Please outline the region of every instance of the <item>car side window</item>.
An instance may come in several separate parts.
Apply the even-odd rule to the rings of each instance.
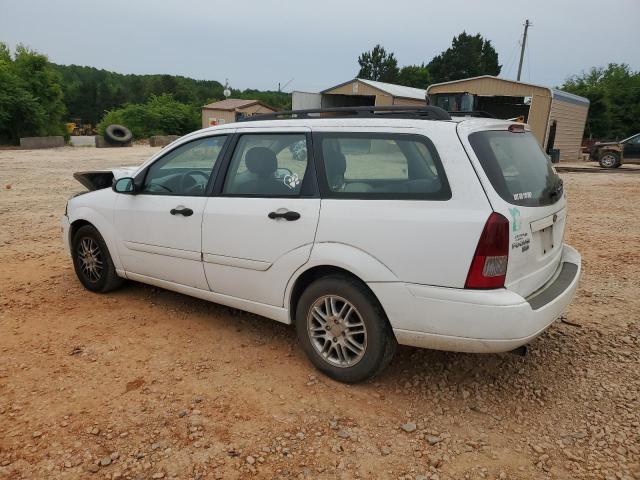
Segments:
[[[151,165],[147,172],[141,193],[154,194],[192,196],[203,196],[215,165],[219,158],[227,137],[226,134],[212,137],[202,138],[182,145],[174,149]]]
[[[223,188],[223,194],[257,196],[299,196],[308,163],[308,158],[306,134],[302,133],[283,134],[245,134],[240,136],[233,154]]]
[[[424,136],[407,134],[350,133],[321,133],[316,135],[318,142],[324,173],[320,181],[324,196],[336,198],[424,199],[443,200],[451,198],[451,193],[441,161],[433,144]]]

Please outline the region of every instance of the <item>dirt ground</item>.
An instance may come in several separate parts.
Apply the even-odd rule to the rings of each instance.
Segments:
[[[565,317],[530,345],[530,355],[474,355],[401,348],[387,370],[372,382],[351,386],[335,383],[315,371],[297,348],[293,328],[255,316],[134,282],[109,295],[92,294],[81,288],[61,243],[59,222],[67,197],[83,188],[70,177],[74,171],[140,163],[156,150],[148,147],[121,149],[66,148],[38,151],[0,150],[0,478],[198,479],[277,478],[529,479],[534,478],[623,479],[640,478],[640,218],[640,175],[562,173],[571,203],[566,240],[583,254],[584,274],[576,297]]]

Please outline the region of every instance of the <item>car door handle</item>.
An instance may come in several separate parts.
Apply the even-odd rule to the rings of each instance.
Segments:
[[[178,208],[174,208],[169,211],[173,215],[182,215],[186,217],[190,216],[193,214],[193,210],[189,208],[184,207],[180,207]]]
[[[271,212],[267,215],[270,219],[274,219],[283,218],[288,221],[293,221],[297,220],[301,217],[300,213],[293,211],[287,211],[282,213],[276,212]]]

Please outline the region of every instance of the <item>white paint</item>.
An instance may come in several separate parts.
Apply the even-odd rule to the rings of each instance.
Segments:
[[[202,223],[203,252],[207,259],[204,268],[211,290],[218,293],[283,307],[283,293],[290,278],[308,259],[314,239],[320,208],[320,200],[309,198],[259,198],[215,197],[208,200]],[[299,220],[270,219],[267,214],[280,209],[298,212],[301,216]]]
[[[297,91],[292,91],[292,110],[299,110],[314,109],[321,108],[321,103],[322,95],[318,93],[314,93]]]
[[[64,241],[68,250],[70,224],[80,219],[90,222],[102,233],[119,275],[136,280],[245,310],[286,323],[291,322],[290,299],[295,282],[305,271],[318,266],[334,266],[347,270],[366,282],[382,305],[400,343],[430,348],[477,352],[491,352],[511,350],[537,336],[560,315],[573,297],[580,274],[558,298],[534,312],[524,297],[544,290],[558,273],[561,262],[581,263],[579,253],[562,243],[566,213],[564,198],[552,207],[532,208],[520,207],[522,224],[529,234],[538,233],[557,214],[554,227],[558,247],[546,256],[510,254],[506,288],[486,291],[462,289],[483,226],[493,208],[508,217],[507,204],[493,190],[472,152],[466,138],[470,132],[485,129],[505,129],[509,122],[472,119],[446,122],[355,118],[351,119],[312,119],[242,123],[242,131],[361,131],[424,134],[432,140],[444,165],[453,197],[446,201],[354,200],[306,198],[183,197],[156,195],[121,195],[107,188],[75,197],[68,202],[68,215],[62,218]],[[234,126],[208,128],[186,136],[164,149],[140,167],[114,171],[116,177],[131,176],[181,144],[207,135],[236,132]],[[267,213],[281,209],[299,212],[302,216],[298,221],[270,220]],[[181,205],[193,209],[193,216],[171,215],[168,211]]]
[[[530,239],[530,247],[523,252],[522,249],[510,249],[505,286],[509,289],[526,297],[536,290],[547,281],[557,269],[561,257],[566,217],[566,198],[564,194],[556,203],[550,205],[537,207],[515,206],[505,201],[493,188],[490,181],[481,165],[468,140],[468,136],[472,133],[489,128],[496,130],[506,130],[512,122],[496,120],[488,120],[472,119],[458,124],[458,133],[462,143],[469,156],[493,209],[507,218],[513,227],[513,220],[510,213],[510,209],[515,207],[519,213],[520,228],[516,231],[510,228],[510,243],[514,242],[515,236],[520,233],[527,233]],[[541,234],[537,228],[539,222],[556,216],[556,220],[553,224],[553,249],[543,254]],[[525,130],[530,131],[529,127],[525,124]]]

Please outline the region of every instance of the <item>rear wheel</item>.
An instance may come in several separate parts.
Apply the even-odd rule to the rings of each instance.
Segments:
[[[78,229],[73,238],[72,243],[72,255],[75,271],[78,278],[85,288],[91,291],[105,293],[118,288],[123,284],[124,280],[117,276],[114,265],[107,247],[102,237],[95,227],[88,225],[84,225]]]
[[[610,152],[604,152],[599,158],[599,163],[601,167],[606,168],[616,168],[620,166],[620,157],[618,153],[608,151]]]
[[[296,308],[296,327],[299,341],[307,356],[316,367],[328,376],[342,382],[351,383],[358,382],[374,376],[390,362],[396,347],[396,342],[387,319],[377,300],[361,282],[344,275],[331,275],[320,279],[311,284],[303,293]]]

